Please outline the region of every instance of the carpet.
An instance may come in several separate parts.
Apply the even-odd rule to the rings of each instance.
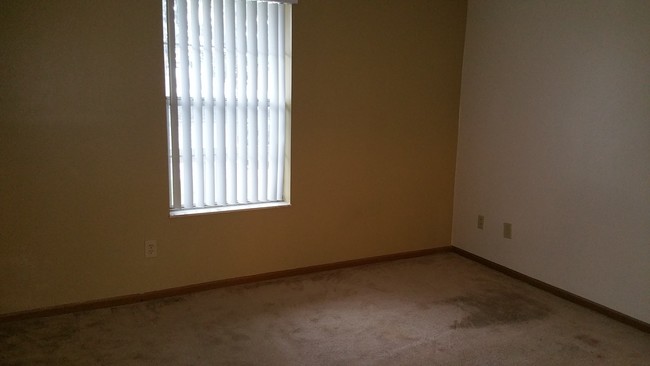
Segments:
[[[224,288],[117,307],[0,324],[0,364],[5,365],[556,365],[650,365],[650,335],[528,285],[453,253],[445,253],[409,259],[355,267]]]

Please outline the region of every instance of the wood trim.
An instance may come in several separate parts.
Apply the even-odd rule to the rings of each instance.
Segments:
[[[74,303],[5,314],[0,314],[0,322],[5,322],[66,314],[77,312],[125,305],[145,301],[226,287],[264,281],[325,271],[371,264],[430,255],[434,254],[452,252],[452,246],[444,246],[442,247],[432,248],[350,260],[271,272],[214,281],[142,293],[89,301],[80,303]]]
[[[452,251],[462,256],[482,264],[516,279],[523,281],[531,285],[564,299],[585,307],[613,319],[636,328],[650,334],[650,324],[617,311],[572,293],[536,279],[484,258],[454,246],[452,246]]]

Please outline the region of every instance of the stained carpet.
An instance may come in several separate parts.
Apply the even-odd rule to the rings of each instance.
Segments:
[[[424,257],[337,270],[209,291],[106,309],[0,324],[0,364],[5,365],[650,365],[650,335],[537,289],[452,253]]]

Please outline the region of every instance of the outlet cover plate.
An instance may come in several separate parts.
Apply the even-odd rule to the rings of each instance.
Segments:
[[[157,241],[155,240],[147,240],[146,239],[144,248],[145,250],[145,257],[148,258],[152,258],[157,257]]]
[[[504,223],[503,228],[503,237],[507,239],[512,239],[512,224],[510,223]]]

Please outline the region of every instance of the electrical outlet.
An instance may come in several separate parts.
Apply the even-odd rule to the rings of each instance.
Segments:
[[[157,257],[157,241],[155,240],[149,240],[145,241],[145,256],[146,258],[150,258]]]
[[[477,228],[483,230],[484,228],[484,221],[485,219],[483,215],[478,215]]]
[[[504,223],[503,230],[503,237],[507,239],[512,239],[512,224],[510,223]]]

